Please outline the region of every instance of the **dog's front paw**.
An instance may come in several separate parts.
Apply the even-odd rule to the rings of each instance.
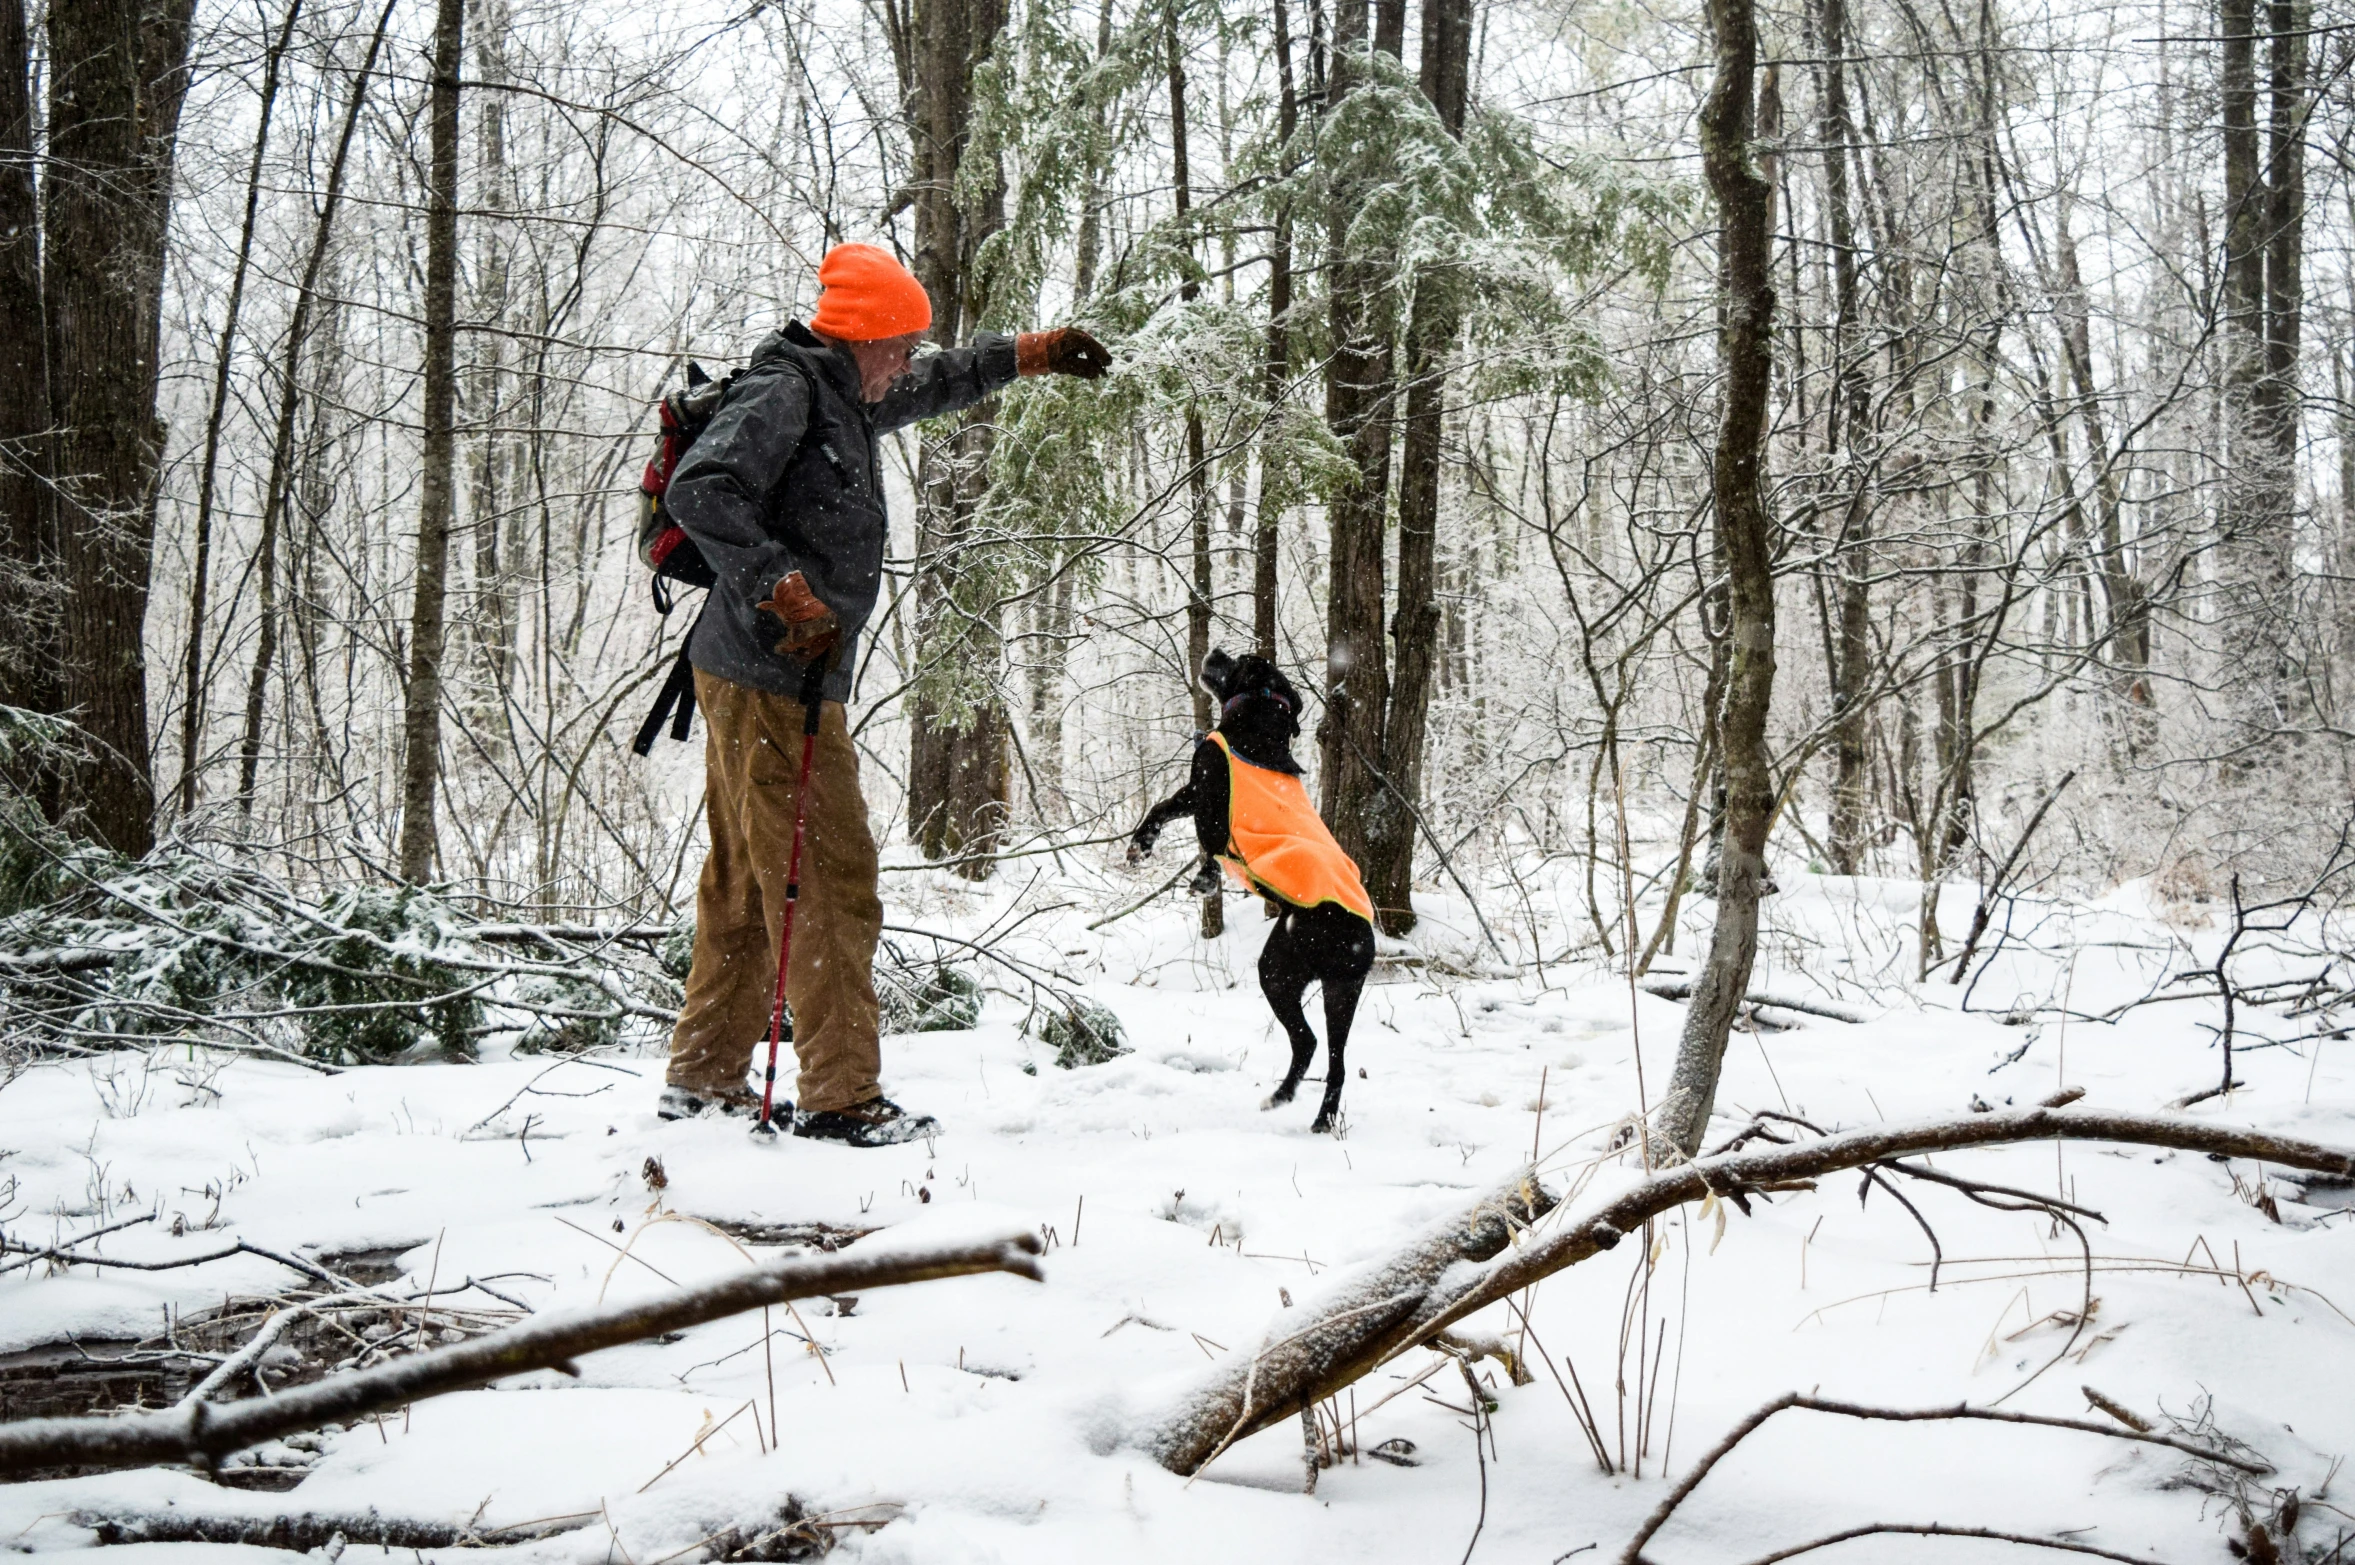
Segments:
[[[1131,866],[1139,865],[1152,851],[1152,841],[1149,837],[1139,836],[1131,839],[1125,851],[1125,862]]]
[[[1219,890],[1222,882],[1222,876],[1216,861],[1205,857],[1186,889],[1195,896],[1208,896]]]

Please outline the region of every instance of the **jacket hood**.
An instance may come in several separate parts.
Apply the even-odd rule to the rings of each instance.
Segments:
[[[821,372],[855,406],[861,403],[861,380],[856,363],[845,346],[822,343],[801,321],[794,321],[768,333],[755,347],[750,362],[755,365],[776,360],[796,353]]]

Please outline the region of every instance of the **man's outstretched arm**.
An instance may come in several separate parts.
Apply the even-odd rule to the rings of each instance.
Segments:
[[[1109,371],[1110,353],[1088,333],[1069,326],[1011,336],[982,332],[968,347],[940,350],[917,360],[869,412],[877,432],[888,432],[920,420],[956,411],[977,403],[1020,376],[1057,373],[1095,380]]]

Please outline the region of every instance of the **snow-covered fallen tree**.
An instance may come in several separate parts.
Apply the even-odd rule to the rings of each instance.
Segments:
[[[1529,1171],[1386,1258],[1344,1277],[1271,1322],[1256,1350],[1222,1359],[1175,1395],[1144,1434],[1144,1444],[1164,1467],[1194,1474],[1235,1442],[1290,1418],[1484,1307],[1506,1299],[1539,1280],[1616,1247],[1622,1238],[1677,1207],[1714,1196],[1743,1206],[1757,1193],[1806,1188],[1822,1176],[1863,1169],[1902,1173],[2060,1209],[2068,1204],[1976,1183],[1899,1161],[1920,1154],[2056,1139],[2133,1143],[2239,1158],[2355,1178],[2355,1150],[2174,1116],[2036,1107],[1861,1129],[1788,1144],[1752,1146],[1764,1131],[1757,1125],[1716,1154],[1637,1176],[1615,1193],[1589,1198],[1542,1228],[1529,1219],[1553,1205]]]

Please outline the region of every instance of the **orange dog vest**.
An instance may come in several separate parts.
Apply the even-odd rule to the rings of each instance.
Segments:
[[[1234,754],[1223,735],[1214,731],[1207,736],[1227,755],[1229,780],[1229,852],[1220,856],[1228,873],[1247,889],[1260,889],[1296,907],[1311,908],[1327,903],[1336,903],[1372,923],[1373,907],[1356,864],[1339,846],[1313,807],[1298,776],[1257,766]]]

